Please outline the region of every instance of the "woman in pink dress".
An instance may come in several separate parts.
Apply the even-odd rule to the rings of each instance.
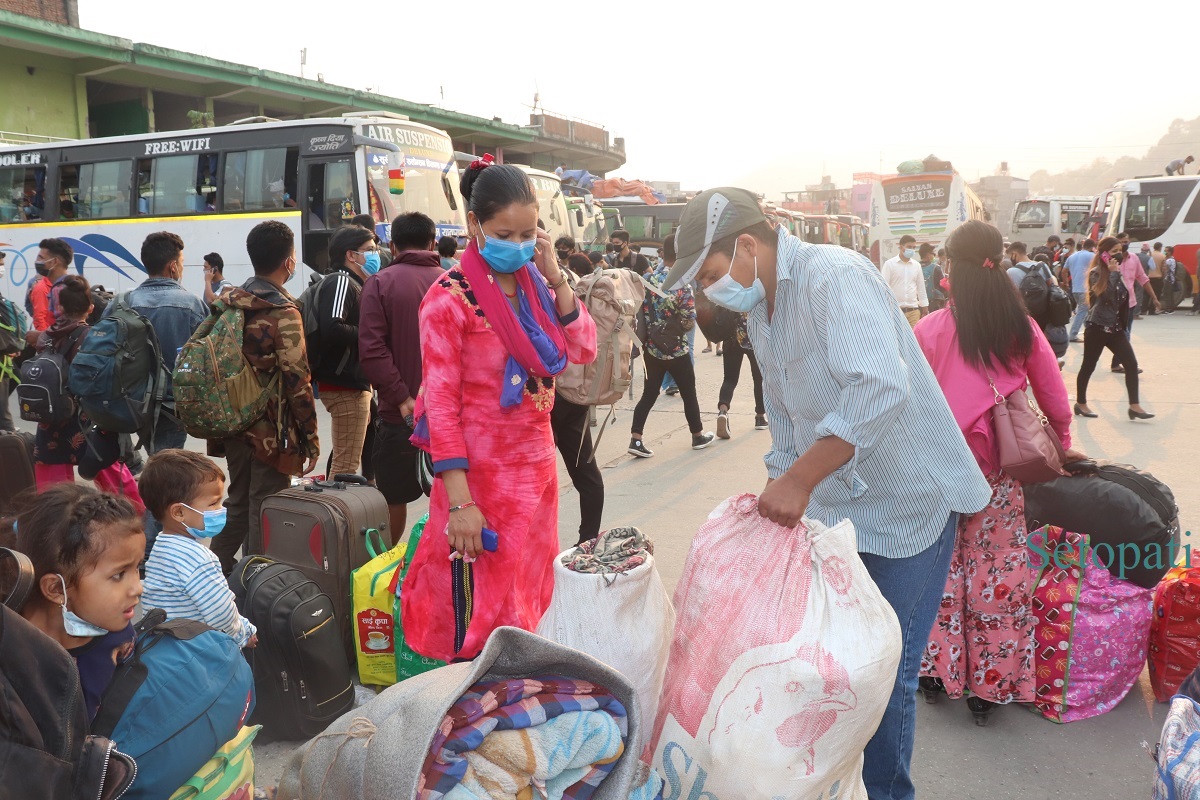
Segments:
[[[1005,397],[1029,384],[1038,403],[1073,462],[1085,457],[1069,450],[1071,413],[1055,355],[1039,326],[1027,315],[1017,290],[1000,265],[1004,241],[996,227],[973,220],[955,230],[946,245],[950,262],[950,306],[926,317],[913,329],[967,441],[993,491],[991,503],[979,513],[960,516],[956,546],[942,602],[922,662],[922,687],[931,703],[942,686],[952,699],[969,692],[968,705],[981,726],[997,704],[1032,701],[1035,697],[1033,589],[1034,572],[1028,558],[1022,486],[1001,469],[991,415],[998,394]]]
[[[423,379],[414,441],[420,441],[426,425],[435,474],[428,522],[402,593],[402,623],[409,646],[424,656],[446,661],[475,658],[495,627],[514,626],[533,631],[551,600],[553,589],[553,560],[558,552],[558,494],[556,452],[550,424],[556,377],[568,363],[590,363],[596,356],[596,325],[575,298],[557,262],[549,235],[538,226],[538,201],[528,177],[516,166],[493,165],[487,156],[471,165],[460,182],[472,238],[460,262],[431,287],[420,308]]]

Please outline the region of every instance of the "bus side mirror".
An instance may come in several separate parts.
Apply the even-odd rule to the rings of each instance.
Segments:
[[[582,229],[585,225],[583,210],[578,208],[577,207],[576,212],[576,218],[577,226]]]

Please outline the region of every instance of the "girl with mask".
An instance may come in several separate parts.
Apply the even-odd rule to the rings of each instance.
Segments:
[[[430,450],[435,474],[428,521],[402,595],[404,630],[408,643],[421,655],[446,661],[475,657],[495,627],[508,625],[533,630],[550,602],[553,590],[553,561],[559,551],[557,461],[550,420],[555,394],[555,377],[570,363],[588,363],[596,357],[596,325],[570,289],[547,233],[538,227],[538,201],[528,177],[516,166],[494,165],[489,155],[472,163],[461,180],[461,193],[467,205],[470,242],[457,265],[432,285],[419,308],[423,381],[417,403],[414,441]]]
[[[317,294],[319,328],[307,343],[310,363],[321,401],[331,415],[333,445],[327,471],[330,477],[340,474],[358,474],[370,416],[372,395],[370,382],[362,371],[359,356],[359,319],[362,290],[365,281],[380,270],[380,254],[372,232],[353,224],[336,229],[330,240],[329,253],[332,272],[323,279]]]
[[[168,619],[188,619],[200,621],[229,635],[241,647],[253,647],[257,644],[256,627],[239,613],[234,596],[222,572],[219,559],[206,544],[224,529],[228,512],[223,504],[226,477],[214,461],[201,454],[183,449],[166,449],[155,454],[147,461],[139,481],[139,488],[148,509],[162,527],[145,566],[144,607],[164,610]]]
[[[83,484],[59,483],[40,494],[16,520],[16,549],[28,556],[34,567],[34,585],[20,612],[23,617],[64,648],[75,658],[90,720],[94,718],[102,696],[118,665],[132,654],[135,633],[132,623],[143,588],[137,569],[146,549],[142,517],[126,499],[103,493]]]
[[[925,317],[913,330],[973,455],[992,489],[991,503],[977,513],[960,515],[955,546],[939,610],[921,664],[921,686],[931,703],[942,688],[954,699],[969,693],[967,704],[981,726],[997,704],[1033,701],[1037,682],[1034,672],[1034,617],[1031,606],[1036,574],[1027,555],[1027,536],[1022,485],[1001,468],[991,411],[997,401],[1028,385],[1063,447],[1069,449],[1071,414],[1055,356],[1040,327],[1027,315],[1020,295],[1002,267],[1002,235],[993,225],[971,220],[955,230],[946,245],[952,267],[949,306]],[[1068,450],[1068,462],[1085,456]]]

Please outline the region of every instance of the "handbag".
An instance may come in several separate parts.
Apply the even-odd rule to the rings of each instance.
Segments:
[[[1067,474],[1063,469],[1066,456],[1060,441],[1043,414],[1024,387],[1016,390],[1006,398],[999,393],[990,375],[988,380],[995,396],[995,403],[992,410],[992,419],[998,445],[1000,466],[1009,475],[1022,484],[1034,484],[1054,479]]]

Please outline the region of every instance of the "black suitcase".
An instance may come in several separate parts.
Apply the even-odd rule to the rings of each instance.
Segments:
[[[254,673],[256,704],[250,723],[264,725],[259,741],[308,739],[322,732],[332,721],[353,707],[354,697],[351,668],[342,645],[333,602],[316,583],[294,568],[259,556],[247,556],[235,566],[229,580],[241,611],[257,628],[258,646],[245,651]]]
[[[0,515],[13,511],[13,501],[22,493],[35,487],[35,476],[33,462],[33,434],[18,431],[10,433],[0,433],[0,500]],[[8,398],[1,398],[6,402]]]
[[[389,518],[388,507],[382,493],[357,476],[338,475],[338,481],[317,481],[310,485],[288,489],[264,499],[261,508],[261,540],[251,543],[248,554],[261,555],[299,570],[332,599],[347,655],[354,657],[351,597],[351,572],[371,559],[366,546],[366,534],[372,530],[379,531],[386,543]]]

